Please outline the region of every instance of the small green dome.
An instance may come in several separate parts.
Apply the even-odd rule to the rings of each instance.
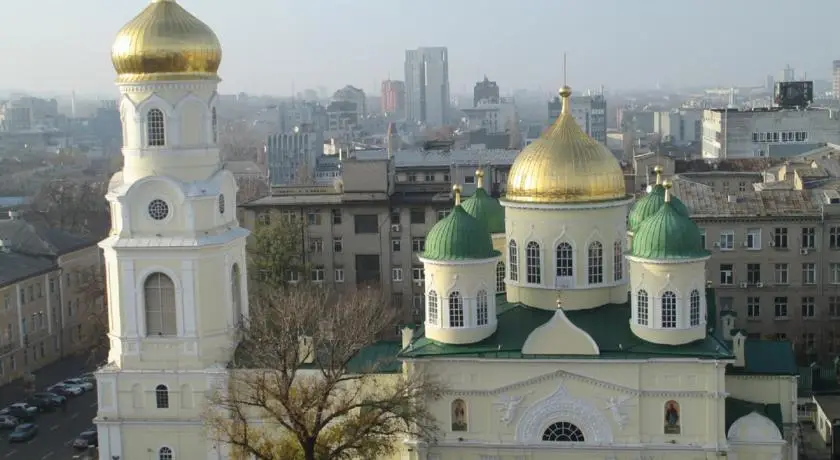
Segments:
[[[683,259],[690,259],[706,257],[710,253],[703,248],[701,232],[695,223],[688,217],[677,210],[672,201],[664,203],[656,213],[645,220],[639,226],[633,237],[631,255],[641,258],[656,260]]]
[[[490,234],[505,233],[505,209],[498,201],[487,193],[485,189],[481,187],[477,187],[475,193],[469,198],[462,202],[463,209],[469,214],[485,224]]]
[[[665,187],[660,184],[655,184],[647,195],[638,200],[633,207],[629,215],[629,227],[632,232],[636,232],[640,225],[648,218],[657,213],[665,202]],[[689,217],[690,215],[689,211],[685,204],[671,193],[670,202],[673,209],[684,216]]]
[[[436,223],[426,236],[425,250],[421,256],[426,259],[441,260],[487,259],[499,255],[493,248],[491,237],[484,223],[478,220],[466,212],[461,205],[457,205],[447,217]]]

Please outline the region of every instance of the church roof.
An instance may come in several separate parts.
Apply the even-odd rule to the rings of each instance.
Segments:
[[[660,184],[656,184],[652,188],[651,192],[636,201],[629,215],[628,220],[629,227],[631,231],[635,232],[646,219],[652,216],[661,209],[665,201],[665,187]],[[689,211],[685,204],[672,194],[670,198],[671,205],[676,211],[685,216],[690,216]]]
[[[523,355],[521,351],[526,340],[533,330],[549,321],[555,313],[554,311],[532,308],[525,305],[505,303],[504,296],[499,296],[497,300],[498,326],[496,333],[481,342],[462,345],[443,344],[423,336],[421,332],[408,348],[402,350],[401,357],[420,358],[429,358],[449,356],[502,359],[555,358],[605,359],[637,359],[679,357],[691,357],[703,359],[732,359],[732,354],[723,342],[711,335],[702,340],[679,346],[658,345],[640,339],[634,335],[630,328],[630,304],[609,304],[594,309],[565,311],[566,316],[573,324],[587,333],[595,340],[601,353],[597,356],[561,355]]]
[[[776,425],[780,432],[784,432],[782,413],[780,404],[766,404],[753,402],[730,397],[727,397],[725,401],[725,425],[727,432],[733,423],[742,417],[755,412],[768,418]]]
[[[422,255],[423,258],[434,260],[453,260],[486,259],[500,255],[493,248],[491,236],[484,224],[466,212],[461,206],[457,205],[448,216],[437,223],[428,233],[426,237],[425,249]]]
[[[727,374],[734,375],[788,375],[793,376],[799,374],[791,342],[787,340],[773,340],[747,339],[744,343],[745,366],[741,369],[730,364],[727,368]]]
[[[677,210],[669,201],[665,201],[657,212],[642,222],[634,233],[631,254],[637,257],[654,260],[691,259],[707,257],[709,253],[702,246],[702,235],[696,224],[688,217]]]
[[[485,224],[490,234],[505,233],[505,209],[498,201],[487,193],[482,187],[478,187],[473,195],[462,203],[462,207],[466,212]]]

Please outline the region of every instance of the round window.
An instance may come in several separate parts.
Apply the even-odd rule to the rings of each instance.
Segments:
[[[151,218],[155,220],[162,220],[169,216],[169,208],[168,204],[164,201],[160,199],[156,199],[151,201],[148,207],[148,213]]]
[[[218,199],[218,209],[220,214],[224,214],[225,212],[225,205],[226,207],[224,194],[220,194],[219,198]]]

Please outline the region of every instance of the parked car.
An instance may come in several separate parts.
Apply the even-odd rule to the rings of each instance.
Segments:
[[[0,429],[6,430],[13,429],[21,423],[16,417],[9,415],[0,415]]]
[[[56,410],[56,406],[51,400],[43,398],[38,398],[33,395],[26,399],[26,403],[37,408],[41,412],[51,412]]]
[[[79,376],[77,378],[86,382],[87,382],[91,383],[95,385],[96,383],[96,379],[94,373],[90,372],[91,373],[86,373]]]
[[[9,434],[8,439],[9,443],[27,442],[33,439],[36,435],[38,431],[37,425],[30,423],[25,423],[20,425],[19,425]]]
[[[34,421],[38,413],[38,409],[34,407],[34,412],[25,408],[20,406],[21,403],[17,403],[0,410],[0,415],[6,415],[11,416],[17,419],[21,422],[30,422]],[[31,406],[25,405],[31,407]]]
[[[84,450],[93,447],[98,447],[98,433],[95,427],[81,433],[72,443],[73,448],[80,450]]]
[[[59,383],[71,386],[77,386],[81,388],[85,391],[90,391],[94,389],[93,383],[77,378],[70,378],[72,379],[67,379]]]
[[[81,395],[84,391],[81,387],[75,386],[67,385],[60,383],[51,386],[46,389],[47,392],[55,393],[66,397],[77,396]]]
[[[45,399],[50,401],[56,406],[60,406],[66,403],[67,399],[65,396],[59,395],[55,393],[47,392],[39,392],[33,394],[32,397],[35,398]]]

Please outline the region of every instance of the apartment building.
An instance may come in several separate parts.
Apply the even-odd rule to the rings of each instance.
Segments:
[[[57,230],[32,226],[12,210],[8,219],[0,220],[0,298],[2,302],[0,309],[0,385],[7,383],[65,356],[82,351],[91,344],[91,335],[99,330],[90,317],[96,312],[103,310],[103,299],[91,298],[91,278],[101,270],[101,256],[96,241]]]

